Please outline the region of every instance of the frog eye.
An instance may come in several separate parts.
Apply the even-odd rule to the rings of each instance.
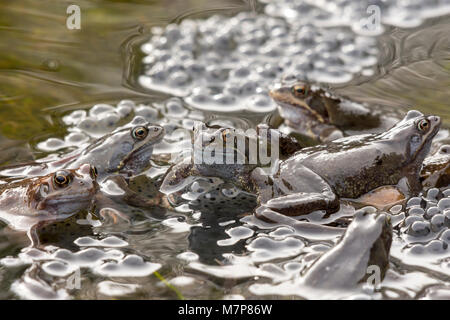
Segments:
[[[293,94],[296,96],[304,96],[306,95],[308,90],[307,90],[306,86],[302,85],[294,85],[291,89]]]
[[[425,132],[429,130],[430,126],[430,124],[429,120],[425,119],[420,120],[417,124],[417,127],[419,131]]]
[[[132,131],[132,137],[136,139],[140,140],[144,139],[147,135],[148,134],[148,130],[146,127],[140,126],[139,127],[135,127]]]
[[[98,176],[98,171],[96,167],[95,166],[91,166],[90,169],[90,175],[93,180],[95,180]]]
[[[53,180],[56,186],[61,187],[65,187],[70,183],[72,179],[72,175],[70,172],[64,171],[60,171],[56,172],[53,178]]]

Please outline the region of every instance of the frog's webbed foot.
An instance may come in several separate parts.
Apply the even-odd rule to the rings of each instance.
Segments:
[[[172,165],[168,170],[163,179],[163,181],[160,187],[160,191],[165,194],[170,194],[178,191],[183,189],[186,185],[190,184],[198,173],[195,168],[194,164],[189,159],[186,161]]]
[[[413,172],[408,175],[408,177],[401,178],[396,187],[400,190],[400,192],[406,196],[408,198],[416,195],[420,193],[420,192],[423,188],[422,182],[420,180],[419,176]]]

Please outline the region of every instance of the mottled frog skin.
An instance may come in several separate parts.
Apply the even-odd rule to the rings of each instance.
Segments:
[[[450,145],[443,145],[432,155],[428,157],[424,160],[423,166],[420,174],[423,186],[425,189],[434,188],[432,187],[441,188],[446,187],[450,185]]]
[[[208,126],[204,125],[194,129],[194,135],[192,140],[193,148],[192,157],[183,159],[178,163],[173,164],[166,173],[159,191],[174,196],[175,192],[179,191],[192,181],[191,177],[210,176],[215,176],[220,177],[226,180],[230,180],[242,187],[248,183],[247,179],[250,172],[257,167],[262,165],[259,157],[253,157],[254,161],[249,161],[251,145],[255,146],[255,149],[259,154],[262,141],[267,145],[267,154],[271,154],[271,141],[276,141],[279,146],[278,154],[281,159],[285,159],[297,151],[302,149],[302,145],[294,138],[282,133],[277,130],[271,129],[265,124],[259,124],[253,135],[240,132],[233,128],[224,128],[217,126]],[[240,140],[245,147],[244,150],[238,147]],[[231,163],[227,158],[232,159]]]
[[[42,176],[28,178],[0,185],[0,218],[10,225],[14,229],[24,231],[28,231],[35,223],[45,220],[56,220],[89,207],[94,199],[99,187],[96,181],[96,169],[88,164],[83,164],[77,169],[62,169],[50,174]]]
[[[352,132],[364,130],[371,130],[372,132],[383,131],[392,126],[399,119],[395,118],[391,119],[383,116],[381,111],[370,108],[363,104],[352,101],[344,97],[339,96],[329,90],[317,85],[304,82],[296,82],[292,83],[281,83],[268,92],[271,97],[278,105],[278,109],[280,116],[284,119],[285,123],[297,133],[311,140],[311,144],[327,141],[331,141],[346,136],[347,131]]]
[[[405,193],[417,193],[421,188],[419,173],[424,159],[429,151],[432,140],[440,128],[441,118],[434,116],[425,116],[417,111],[409,111],[405,118],[387,131],[379,134],[357,135],[343,138],[317,146],[302,149],[290,157],[275,164],[275,173],[269,174],[260,167],[243,164],[194,164],[189,161],[173,166],[166,175],[161,187],[162,193],[169,193],[178,185],[192,176],[215,176],[230,181],[244,190],[258,194],[258,207],[255,212],[262,219],[267,213],[271,215],[280,214],[294,216],[307,214],[316,210],[325,210],[328,214],[338,210],[340,205],[339,198],[356,198],[378,187],[386,185],[400,185],[405,189]]]
[[[88,163],[97,168],[98,172],[98,181],[100,182],[110,175],[118,173],[126,176],[130,176],[138,174],[149,166],[149,161],[153,151],[153,145],[161,140],[164,134],[164,128],[158,125],[148,123],[143,117],[137,116],[128,124],[96,140],[83,149],[75,151],[61,159],[50,161],[43,159],[38,162],[25,165],[15,165],[14,167],[4,168],[0,173],[4,176],[21,176],[26,177],[43,175],[54,171],[58,169],[72,169],[77,168],[84,163]]]
[[[379,271],[379,281],[383,280],[389,265],[389,254],[392,241],[392,228],[388,215],[383,213],[379,214],[369,213],[363,209],[355,213],[353,220],[342,237],[338,244],[318,258],[309,269],[305,272],[303,280],[304,284],[316,288],[338,289],[347,288],[352,288],[362,282],[366,281],[373,274]]]

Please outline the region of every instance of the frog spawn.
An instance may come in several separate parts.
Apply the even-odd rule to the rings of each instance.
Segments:
[[[292,226],[280,224],[267,224],[256,219],[252,216],[229,218],[219,223],[226,234],[226,239],[217,241],[216,245],[223,248],[225,252],[222,257],[225,262],[220,266],[200,261],[195,249],[194,252],[186,251],[179,255],[178,259],[187,263],[186,271],[195,270],[220,278],[241,279],[244,283],[233,292],[243,292],[243,296],[248,296],[248,287],[252,295],[276,295],[280,292],[296,294],[300,292],[298,285],[292,287],[289,283],[298,278],[322,254],[333,248],[339,237],[339,233],[325,241],[321,231],[319,239],[304,237]],[[64,289],[68,279],[74,272],[66,276],[68,268],[65,261],[53,261],[53,257],[39,261],[43,257],[41,249],[28,254],[36,256],[34,269],[30,268],[11,288],[23,298],[69,298],[69,290]],[[419,287],[426,285],[436,286],[436,280],[429,277],[424,272],[409,272],[405,274],[394,269],[389,271],[383,283],[383,294],[364,287],[358,292],[333,291],[329,297],[338,298],[395,298],[416,297],[409,287],[414,283]],[[97,283],[98,294],[104,295],[106,286],[117,289],[110,295],[117,296],[136,293],[142,287],[136,282],[131,280],[125,284],[114,281],[115,267],[123,259],[116,258],[106,269],[113,269],[109,275],[105,273],[101,275],[114,278]],[[83,253],[84,248],[94,248],[107,252],[119,249],[127,243],[123,240],[114,237],[98,240],[91,237],[83,237],[75,241]],[[219,191],[214,188],[208,188],[209,180],[195,185],[190,189],[203,204],[219,192],[239,203],[238,190],[224,187]],[[426,196],[411,199],[407,207],[412,210],[423,201],[432,202],[429,208],[447,209],[447,201],[439,202],[448,198],[450,192],[433,189]],[[186,290],[199,283],[195,278],[179,279],[175,277],[170,282]],[[6,266],[21,265],[20,259],[9,258],[1,262]],[[53,279],[58,279],[53,286],[41,281],[45,274],[50,274]],[[397,216],[405,216],[405,212],[397,206],[391,209],[393,219]],[[182,235],[192,231],[191,227],[196,224],[191,221],[185,221],[184,224],[189,227],[177,232]],[[246,249],[244,254],[230,253],[240,245],[244,245]],[[421,266],[424,257],[429,261],[429,257],[422,255],[414,262]],[[272,281],[273,285],[261,287],[259,279],[265,282]],[[103,256],[96,249],[86,255]],[[428,295],[441,294],[442,289],[437,288]],[[403,220],[395,218],[397,229]],[[194,220],[198,218],[198,210],[193,213]],[[171,230],[176,225],[164,224]],[[82,267],[82,270],[94,270],[89,267]],[[40,276],[35,275],[36,269],[40,270]],[[62,255],[66,254],[68,250],[62,250]],[[429,213],[430,217],[434,213],[432,209]],[[398,238],[393,248],[400,242]],[[318,297],[323,292],[316,292]],[[211,205],[217,201],[210,200]],[[20,257],[25,259],[27,254]],[[208,225],[204,223],[202,229]],[[98,264],[105,265],[104,261]]]
[[[101,240],[88,237],[79,238],[76,242],[82,248],[76,252],[51,246],[42,249],[30,248],[24,248],[17,257],[6,257],[0,260],[0,264],[6,267],[29,266],[21,278],[15,281],[11,286],[11,290],[22,299],[69,299],[71,290],[81,288],[81,284],[84,279],[82,274],[87,271],[92,272],[102,277],[147,277],[160,268],[161,264],[149,262],[137,255],[124,253],[119,248],[128,246],[127,242],[114,236],[109,236]],[[110,293],[106,295],[120,296],[135,292],[140,286],[131,284],[123,284],[112,281],[98,283],[98,290],[102,295],[105,286],[116,287],[115,294]]]
[[[298,235],[295,229],[288,225],[270,224],[255,220],[249,216],[240,220],[243,224],[237,227],[230,227],[225,230],[230,239],[222,240],[221,244],[230,246],[229,252],[235,247],[231,245],[237,241],[244,242],[247,250],[244,255],[240,254],[228,253],[223,255],[225,259],[221,266],[201,262],[197,259],[189,260],[189,267],[193,269],[221,279],[240,279],[246,283],[245,288],[255,295],[269,297],[290,295],[316,299],[326,297],[330,299],[342,298],[349,299],[367,299],[418,298],[419,288],[430,287],[428,295],[445,295],[445,289],[438,285],[448,276],[448,269],[444,269],[433,264],[442,259],[448,260],[448,252],[442,252],[438,255],[422,254],[418,260],[409,259],[404,240],[397,235],[402,234],[398,229],[402,222],[396,215],[404,216],[404,212],[397,207],[392,210],[391,216],[392,222],[396,226],[391,252],[395,262],[399,259],[408,265],[406,271],[402,264],[399,266],[391,264],[380,287],[376,287],[364,283],[349,290],[328,288],[324,291],[319,288],[312,288],[301,283],[305,273],[322,254],[329,251],[335,247],[340,237],[339,235],[329,240],[309,239]],[[424,261],[427,268],[420,271],[412,270],[411,262],[422,267]],[[440,276],[426,270],[440,271]],[[375,208],[365,208],[370,212],[376,212]],[[438,235],[446,235],[444,227]]]
[[[192,188],[198,192],[198,195],[194,196],[189,203],[189,207],[195,210],[198,210],[205,214],[214,212],[217,214],[228,212],[239,213],[249,213],[256,204],[256,197],[252,194],[240,190],[229,184],[209,184],[209,186],[204,186],[205,189],[199,188],[194,184],[193,184]]]
[[[244,227],[230,227],[225,231],[231,240],[228,244],[240,242],[248,240],[249,244],[249,248],[251,248],[252,253],[258,253],[263,252],[259,255],[254,256],[265,256],[267,265],[261,265],[261,268],[257,267],[255,273],[252,275],[257,275],[261,276],[266,275],[273,277],[273,274],[283,275],[288,278],[293,275],[297,275],[299,271],[303,269],[304,265],[299,259],[295,260],[295,257],[291,257],[288,255],[279,257],[277,258],[283,260],[284,257],[289,262],[283,261],[278,265],[271,263],[270,258],[271,257],[270,250],[266,250],[259,245],[257,240],[253,241],[254,238],[251,232],[252,228],[256,228],[254,224],[253,227],[250,223]],[[277,226],[266,236],[257,232],[254,236],[260,235],[259,239],[261,239],[268,242],[268,247],[273,248],[273,250],[277,250],[278,248],[283,249],[283,245],[278,246],[278,244],[293,244],[292,247],[295,250],[297,243],[300,251],[303,245],[305,246],[304,250],[308,252],[304,261],[312,261],[322,252],[330,249],[331,243],[306,244],[300,239],[293,228],[282,226]],[[103,130],[108,131],[108,128],[114,126],[114,124],[117,119],[116,115],[106,116],[103,119],[106,119],[100,124],[100,128],[97,133],[98,126],[96,129],[95,124],[91,127],[92,122],[87,121],[81,127],[85,126],[85,127],[88,132],[92,128],[92,133],[90,135],[94,136],[98,134]],[[77,132],[74,132],[75,135],[62,142],[68,145],[74,141],[74,145],[86,138],[82,133],[82,129],[80,129],[80,135],[76,136]],[[319,67],[324,65],[324,61],[330,64],[335,64],[339,65],[340,61],[335,59],[330,55],[325,54],[323,59],[318,61],[317,66]],[[211,68],[212,80],[218,78],[219,80],[225,78],[223,74],[232,73],[226,70],[222,74],[221,70],[218,73],[215,68]],[[173,84],[183,84],[186,78],[182,73],[174,73],[172,78],[176,80]],[[249,72],[249,68],[244,67],[244,68],[238,70],[231,76],[246,76]],[[298,69],[310,68],[308,59],[302,59],[305,61],[300,61]],[[217,49],[223,49],[228,43],[226,37],[221,37],[223,42],[219,42],[216,46]],[[321,49],[330,49],[335,45],[332,40],[328,39]],[[219,94],[215,99],[220,102],[226,105],[229,101]],[[419,237],[422,235],[420,225],[416,228],[408,231],[408,235],[414,234],[419,229]],[[48,151],[58,150],[63,144],[58,145],[59,141],[53,141],[53,149],[48,149]],[[230,261],[243,262],[243,259],[239,259],[239,257],[233,258],[232,253],[226,257]],[[106,281],[99,287],[106,288],[114,287],[114,284]],[[328,17],[320,12],[314,17],[318,20],[323,20]],[[207,192],[204,197],[200,197],[201,202],[203,203],[208,200],[207,194],[214,194],[214,190],[213,192]],[[308,32],[304,33],[301,40],[307,42],[312,41],[307,37]],[[190,258],[195,260],[195,252],[190,255],[188,253],[182,256],[185,258]],[[273,71],[269,63],[266,68],[270,74],[270,72],[278,73],[276,67]],[[371,55],[361,54],[361,58],[368,58],[367,61],[373,60]],[[252,89],[255,85],[250,83],[248,91],[253,92],[251,90],[258,91],[259,87]],[[201,97],[202,88],[200,87],[197,91],[200,100],[205,97]],[[91,242],[84,238],[83,240],[79,241],[80,245]],[[267,53],[276,54],[276,50],[268,48]],[[282,35],[283,29],[277,27],[274,33],[278,32]],[[237,87],[230,87],[228,92],[234,93]],[[221,278],[223,275],[219,268],[216,275]],[[103,107],[98,107],[99,111],[104,110],[112,109]],[[131,285],[129,286],[123,285],[131,291],[134,287]],[[94,241],[97,246],[101,246],[101,241],[98,242]],[[362,72],[367,72],[371,70],[368,69],[363,69]],[[176,37],[176,32],[171,31],[172,35]],[[357,51],[352,53],[357,55],[361,52]],[[193,69],[201,69],[196,66],[192,66]],[[285,253],[290,250],[279,250]],[[78,116],[83,118],[83,112]],[[100,115],[98,114],[94,114],[93,118]],[[299,240],[297,241],[290,241],[290,239]],[[165,57],[161,57],[161,61],[165,59]],[[78,117],[74,112],[74,118]],[[177,90],[177,88],[173,88],[170,90]],[[258,39],[257,36],[251,39]],[[255,104],[251,103],[250,108]],[[210,199],[213,203],[216,200]],[[151,62],[151,57],[147,62]],[[217,88],[212,88],[213,92]],[[105,116],[109,112],[104,112]],[[153,112],[149,112],[149,117]],[[147,110],[144,106],[143,111]],[[225,227],[227,226],[227,222],[225,222]],[[267,238],[273,241],[267,241]],[[236,295],[242,297],[245,295]],[[164,42],[162,38],[160,42]],[[49,143],[51,148],[52,143]],[[281,279],[281,276],[276,279]],[[167,28],[166,31],[170,29],[171,28]],[[312,56],[312,58],[318,58],[313,56]],[[209,93],[211,91],[204,91]],[[285,241],[282,239],[289,239]],[[228,243],[221,243],[225,245]],[[343,41],[340,38],[339,41]],[[348,39],[342,42],[348,41],[348,40]],[[351,47],[346,49],[352,49]],[[247,89],[243,90],[247,92]],[[263,108],[259,109],[263,111]],[[184,112],[179,114],[185,114]],[[118,285],[116,282],[116,288]],[[188,97],[186,100],[189,101]],[[104,293],[105,289],[102,290]],[[430,212],[431,217],[432,212]],[[263,271],[258,271],[260,269]],[[237,263],[238,267],[239,263]]]
[[[147,55],[142,62],[146,65],[146,73],[139,78],[140,84],[153,90],[169,93],[183,98],[188,105],[201,110],[228,112],[247,110],[254,112],[268,112],[274,110],[276,106],[267,95],[268,86],[275,80],[291,74],[302,79],[337,83],[350,81],[355,74],[362,73],[370,74],[370,69],[377,61],[376,43],[372,38],[354,37],[342,29],[321,29],[307,24],[297,25],[288,23],[284,20],[250,13],[241,13],[231,18],[213,16],[205,20],[195,20],[185,19],[178,25],[171,24],[165,28],[153,28],[153,38],[141,48]],[[217,32],[217,24],[221,25],[221,32]]]
[[[398,223],[396,232],[397,236],[393,244],[391,253],[394,258],[400,259],[403,263],[411,265],[420,265],[443,275],[448,275],[450,271],[450,250],[449,246],[450,242],[450,188],[442,191],[433,187],[425,194],[418,197],[409,198],[405,210],[397,214],[404,218]]]
[[[186,157],[191,147],[192,131],[196,124],[205,120],[205,114],[199,111],[190,109],[181,99],[175,97],[151,104],[137,103],[130,100],[122,100],[115,106],[107,104],[98,104],[87,110],[75,110],[61,117],[69,132],[63,139],[57,138],[50,138],[37,144],[37,149],[51,154],[47,158],[51,160],[58,158],[57,152],[75,148],[82,149],[95,139],[110,133],[138,117],[148,122],[163,126],[165,133],[163,139],[153,146],[153,154],[155,159],[165,162],[173,162],[182,157]],[[236,117],[229,117],[226,121],[212,119],[211,124],[222,124],[226,122],[228,126],[247,129],[249,124]]]
[[[242,226],[228,228],[226,232],[230,238],[222,241],[222,245],[231,245],[235,241],[243,241],[247,250],[245,254],[227,253],[223,255],[225,260],[221,266],[204,263],[195,259],[188,264],[190,268],[222,279],[247,279],[245,288],[255,295],[272,296],[282,294],[306,296],[311,298],[315,296],[307,290],[301,290],[297,280],[302,278],[301,274],[306,270],[325,252],[330,251],[340,238],[339,234],[327,241],[299,237],[294,228],[288,225],[278,224],[269,224],[253,219],[254,217],[249,216],[241,219]],[[350,297],[355,294],[355,287],[350,291],[343,290],[328,290],[328,297],[337,298]],[[380,294],[362,289],[361,293],[366,297],[379,298]],[[263,278],[264,284],[260,284],[259,278]],[[314,292],[316,299],[321,293]],[[228,252],[233,251],[235,247],[231,246]]]
[[[363,35],[377,35],[382,33],[385,29],[381,24],[404,28],[411,28],[419,26],[426,19],[433,17],[447,15],[450,11],[450,4],[447,0],[435,1],[401,1],[389,2],[378,0],[365,0],[356,2],[341,0],[336,1],[326,0],[317,2],[308,0],[299,1],[285,0],[278,1],[260,0],[261,2],[269,4],[265,7],[266,14],[276,17],[282,17],[295,24],[298,21],[306,20],[306,22],[319,26],[330,26],[343,25],[351,27],[354,32]],[[379,14],[379,16],[373,17],[374,14]],[[373,24],[382,22],[376,26]]]
[[[62,116],[63,123],[67,126],[69,133],[64,139],[50,138],[37,144],[38,149],[45,151],[53,151],[71,147],[79,147],[85,142],[87,142],[93,138],[98,138],[112,132],[120,126],[130,121],[137,116],[144,118],[147,122],[161,124],[165,122],[161,116],[157,107],[134,102],[130,100],[122,100],[115,106],[108,104],[97,104],[87,110],[76,110]],[[189,112],[180,103],[168,99],[167,104],[170,111],[164,112],[164,117],[173,114],[179,114],[181,110],[185,115]],[[166,109],[166,103],[159,108]],[[174,110],[173,104],[178,107]]]
[[[218,217],[207,214],[221,212],[225,215],[241,210],[243,214],[250,211],[254,203],[254,196],[245,194],[235,188],[205,179],[201,179],[184,188],[181,200],[187,202],[187,206],[177,208],[183,213],[195,210],[192,216],[193,220],[181,218],[168,218],[161,224],[175,234],[191,233],[191,251],[185,251],[186,256],[191,252],[193,261],[189,262],[188,267],[221,278],[243,278],[262,277],[272,279],[274,284],[296,278],[305,270],[323,253],[333,247],[343,230],[324,230],[315,238],[304,234],[302,229],[289,225],[277,224],[265,224],[255,220],[253,216]],[[224,237],[213,239],[213,245],[224,249],[216,254],[220,261],[224,261],[225,265],[219,267],[203,261],[203,257],[194,257],[198,249],[195,245],[196,241],[205,246],[198,234],[193,232],[194,229],[206,229],[211,226],[207,216],[218,220],[219,230],[223,230]],[[256,289],[252,294],[265,295],[269,291]],[[368,297],[379,298],[380,294],[364,293]],[[173,282],[189,286],[182,278]],[[172,123],[177,123],[176,127],[183,122],[174,118]],[[310,217],[315,223],[321,217]],[[177,139],[173,130],[170,139]],[[82,245],[86,240],[77,241],[77,245]],[[100,287],[113,285],[108,282]],[[332,218],[325,223],[333,223]],[[240,251],[242,247],[246,251]],[[238,252],[244,252],[243,256]]]

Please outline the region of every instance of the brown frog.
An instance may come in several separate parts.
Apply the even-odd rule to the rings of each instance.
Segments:
[[[297,82],[293,83],[281,83],[268,92],[271,97],[278,105],[278,110],[286,125],[298,135],[299,135],[311,145],[317,144],[319,142],[330,141],[363,131],[372,133],[385,131],[400,119],[392,115],[388,117],[382,114],[387,110],[380,110],[373,108],[369,108],[364,104],[352,101],[347,98],[339,96],[330,90],[316,84],[309,84],[305,82]]]
[[[41,221],[52,221],[65,218],[72,214],[89,207],[92,203],[99,187],[96,181],[97,174],[97,170],[89,164],[84,164],[76,169],[62,169],[50,174],[18,180],[19,181],[3,183],[0,187],[0,218],[14,229],[22,231],[29,231],[31,227]]]

